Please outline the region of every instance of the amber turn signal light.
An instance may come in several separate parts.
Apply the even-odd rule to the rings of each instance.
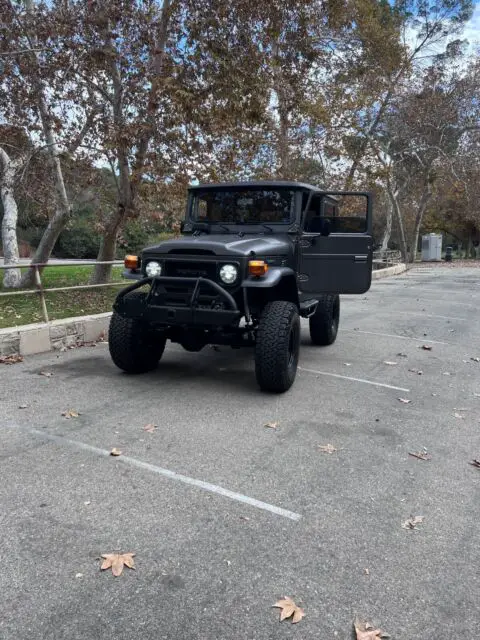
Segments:
[[[249,273],[253,276],[258,277],[262,276],[266,274],[268,270],[268,265],[265,261],[261,260],[252,260],[248,262],[249,269]]]
[[[125,268],[130,269],[137,269],[139,265],[139,261],[138,256],[132,255],[126,255],[124,260],[124,264]]]

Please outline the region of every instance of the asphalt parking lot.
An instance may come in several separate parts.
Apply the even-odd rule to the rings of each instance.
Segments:
[[[476,639],[480,625],[480,571],[478,565],[480,506],[480,471],[468,462],[480,457],[480,321],[480,269],[435,267],[426,265],[400,276],[377,281],[365,296],[343,296],[341,326],[337,342],[328,348],[311,347],[305,323],[299,373],[292,391],[278,397],[257,390],[251,353],[208,348],[196,355],[170,345],[156,373],[132,378],[114,369],[105,344],[27,358],[22,363],[0,368],[0,640],[116,639],[121,640],[267,640],[280,638],[352,640],[354,615],[370,620],[398,640]],[[135,571],[126,568],[119,578],[100,570],[99,555],[114,552],[135,552]],[[271,606],[283,596],[291,596],[306,612],[300,624],[279,621],[279,610]],[[424,516],[414,530],[401,527],[409,517]],[[60,414],[70,408],[80,413],[69,420]],[[431,458],[424,461],[408,454],[426,451]],[[114,446],[123,452],[118,458],[108,455]],[[329,444],[337,449],[331,454],[318,448]],[[143,430],[148,423],[158,426],[152,433]],[[263,426],[278,421],[276,430]]]

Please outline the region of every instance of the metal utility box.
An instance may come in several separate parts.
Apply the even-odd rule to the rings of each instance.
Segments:
[[[441,261],[442,247],[442,235],[431,233],[422,237],[422,261]]]

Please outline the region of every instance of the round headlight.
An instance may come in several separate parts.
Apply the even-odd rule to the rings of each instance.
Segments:
[[[224,264],[220,269],[219,275],[221,280],[226,284],[233,284],[237,278],[238,274],[238,270],[236,266],[231,264]]]
[[[147,277],[153,277],[160,276],[162,272],[162,267],[160,263],[156,261],[149,261],[146,265],[145,269]]]

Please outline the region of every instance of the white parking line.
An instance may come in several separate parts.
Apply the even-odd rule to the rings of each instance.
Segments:
[[[460,321],[466,321],[470,319],[463,317],[447,316],[436,314],[429,314],[418,312],[403,311],[399,311],[395,310],[395,314],[410,315],[423,317],[428,318],[436,318],[449,320]]]
[[[299,514],[236,492],[230,490],[214,484],[180,474],[170,470],[127,456],[122,455],[121,457],[115,458],[115,463],[120,463],[139,468],[204,490],[248,505],[298,522],[303,517]],[[110,452],[84,443],[51,434],[35,429],[18,426],[17,428],[61,445],[73,447],[82,450],[88,451],[102,457],[110,457]]]
[[[320,375],[343,379],[346,380],[358,382],[371,385],[409,393],[410,389],[395,386],[384,383],[363,379],[354,377],[344,376],[344,375],[327,372],[320,371],[302,367],[298,367],[299,370],[318,375]]]
[[[394,338],[406,340],[411,340],[426,343],[437,344],[448,345],[449,343],[441,341],[430,340],[425,338],[417,338],[408,336],[404,336],[392,334],[388,334],[379,332],[374,332],[366,331],[355,329],[342,329],[342,331],[348,332],[352,332],[360,334],[374,335],[384,337]]]

